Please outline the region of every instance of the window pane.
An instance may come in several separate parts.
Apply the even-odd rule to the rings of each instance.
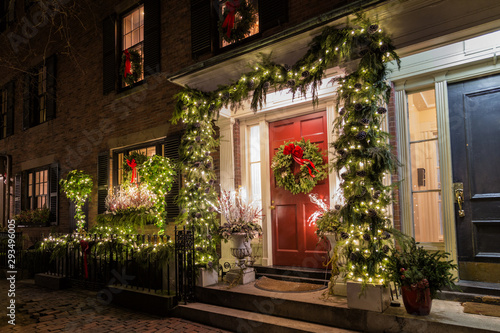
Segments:
[[[140,31],[139,29],[132,31],[132,45],[134,45],[140,42]]]
[[[129,33],[132,29],[132,22],[131,24],[132,15],[127,15],[129,16],[124,17],[123,22],[123,34],[125,34]]]
[[[443,238],[441,212],[441,196],[440,192],[429,192],[425,193],[413,193],[413,210],[415,233],[415,240],[418,242],[442,242]]]
[[[250,162],[256,162],[260,161],[260,138],[259,125],[250,127]]]
[[[132,29],[138,29],[140,25],[141,21],[140,16],[140,12],[138,8],[137,10],[132,13]]]
[[[434,89],[408,95],[408,106],[410,130],[410,141],[416,141],[428,139],[437,138],[437,122],[435,98],[435,94]]]
[[[412,181],[412,190],[416,191],[433,190],[440,189],[439,157],[438,150],[438,140],[433,140],[431,141],[427,141],[414,143],[410,144]]]
[[[252,163],[251,166],[251,182],[252,200],[259,201],[260,201],[262,196],[261,193],[261,167],[260,163]]]

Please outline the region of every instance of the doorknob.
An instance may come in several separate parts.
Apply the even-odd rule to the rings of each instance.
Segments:
[[[271,206],[269,208],[272,210],[276,209],[275,208],[274,204],[274,200],[272,201],[271,202]]]
[[[459,217],[465,217],[465,212],[463,208],[464,199],[463,192],[463,183],[454,183],[455,202],[457,202],[459,207],[458,213]]]

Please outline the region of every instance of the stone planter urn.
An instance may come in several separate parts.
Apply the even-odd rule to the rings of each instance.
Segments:
[[[246,267],[245,262],[246,264],[247,259],[252,253],[252,249],[250,244],[250,240],[245,240],[246,234],[244,233],[236,233],[230,235],[231,246],[230,250],[232,255],[236,258],[236,267],[230,270],[226,275],[226,281],[230,283],[246,284],[255,280],[255,272],[253,268]]]
[[[246,268],[245,264],[247,259],[246,258],[252,254],[252,249],[250,244],[250,240],[245,240],[246,234],[244,233],[235,233],[230,236],[231,244],[231,253],[236,259],[236,265],[242,269]]]

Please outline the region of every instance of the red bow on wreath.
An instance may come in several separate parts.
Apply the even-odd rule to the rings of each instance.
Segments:
[[[130,54],[128,50],[124,50],[125,58],[126,58],[125,61],[124,78],[128,77],[126,76],[132,74],[131,69],[131,65]]]
[[[290,143],[290,144],[284,147],[284,152],[283,150],[284,155],[289,155],[291,154],[294,160],[300,165],[305,165],[308,169],[309,173],[312,178],[316,178],[315,177],[312,173],[313,168],[317,173],[317,170],[314,165],[313,162],[307,159],[302,159],[303,155],[303,151],[301,147],[297,145],[296,147],[293,143]]]
[[[240,1],[238,0],[234,0],[232,1],[227,1],[225,4],[226,8],[230,11],[229,12],[224,21],[222,25],[222,27],[227,29],[226,33],[228,38],[230,38],[231,30],[233,29],[234,25],[236,11],[239,7],[240,5]]]
[[[88,268],[87,259],[87,255],[90,254],[90,249],[89,244],[88,242],[84,240],[80,240],[80,243],[83,254],[84,261],[84,265],[85,279],[88,279]]]
[[[131,184],[132,183],[133,183],[136,177],[136,172],[137,174],[136,168],[137,164],[135,160],[136,159],[132,159],[132,161],[127,160],[128,167],[129,166],[132,170]]]

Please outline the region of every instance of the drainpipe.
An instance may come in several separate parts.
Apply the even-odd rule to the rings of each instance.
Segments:
[[[2,204],[4,210],[4,214],[3,218],[4,222],[4,226],[6,226],[8,221],[10,218],[10,192],[11,162],[11,156],[5,153],[0,153],[0,157],[5,157],[6,159],[6,169],[5,167],[6,173],[6,184],[5,182],[6,187],[5,196],[3,201]]]

